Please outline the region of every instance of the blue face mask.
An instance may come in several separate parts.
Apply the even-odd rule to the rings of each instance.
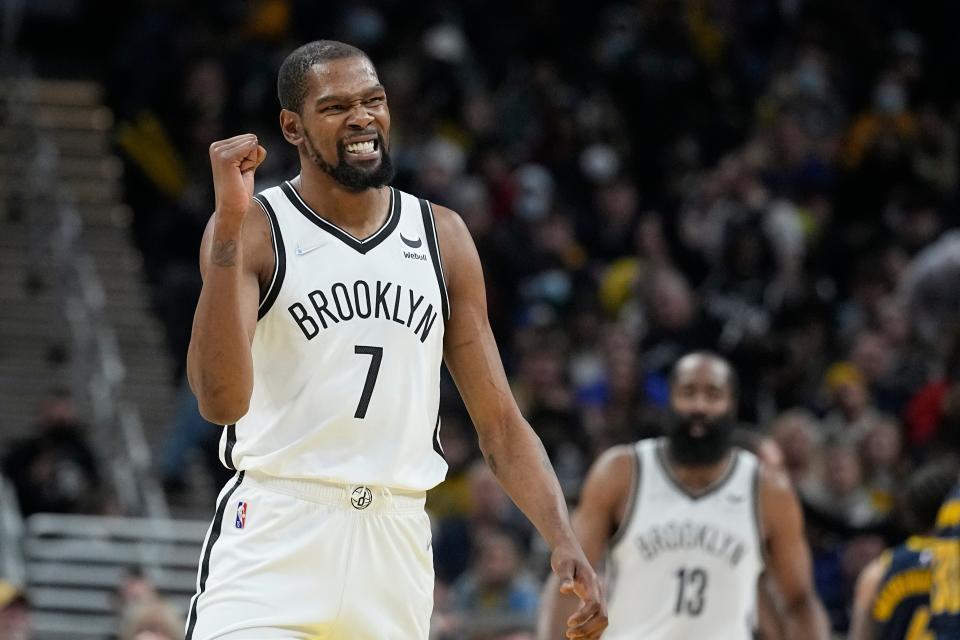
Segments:
[[[903,112],[906,106],[906,92],[903,86],[896,82],[888,81],[880,84],[875,90],[873,103],[876,110],[884,115],[895,116]]]
[[[828,90],[828,83],[826,75],[819,64],[812,62],[803,62],[794,70],[793,79],[796,87],[799,92],[810,97],[820,98],[825,96]]]

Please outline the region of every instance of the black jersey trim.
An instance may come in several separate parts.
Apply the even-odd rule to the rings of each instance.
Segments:
[[[612,550],[621,540],[629,527],[632,517],[636,511],[639,498],[641,483],[642,460],[637,446],[633,444],[633,480],[622,520],[610,539],[609,546]]]
[[[225,466],[229,469],[236,470],[235,464],[233,458],[233,449],[236,443],[237,438],[236,429],[236,424],[235,423],[226,426],[226,440],[224,446],[223,461]]]
[[[432,206],[429,202],[423,199],[419,199],[427,243],[436,274],[440,291],[443,315],[446,321],[450,319],[450,308],[448,296],[439,248],[439,244],[434,216]]]
[[[394,188],[390,187],[390,201],[388,217],[377,231],[370,236],[362,240],[355,237],[321,216],[306,203],[288,180],[280,185],[283,192],[291,203],[312,223],[360,253],[365,254],[383,242],[399,224],[400,216],[400,199]]]
[[[432,438],[433,449],[440,457],[446,460],[440,439],[440,432],[441,424],[439,412],[438,413]]]
[[[668,481],[679,491],[693,500],[698,500],[716,492],[724,486],[733,475],[738,465],[740,457],[736,448],[731,449],[731,459],[726,468],[719,478],[699,492],[690,491],[676,478],[670,465],[666,452],[666,439],[661,439],[656,446],[656,457]]]
[[[260,300],[258,311],[258,320],[262,319],[270,309],[277,298],[285,277],[286,265],[286,254],[278,219],[275,212],[267,199],[261,194],[257,194],[254,198],[264,211],[267,217],[271,230],[275,260],[274,274],[270,284]]]
[[[245,472],[241,471],[238,475],[233,487],[225,494],[218,504],[210,532],[203,552],[198,583],[198,590],[191,603],[185,640],[193,640],[193,635],[197,620],[197,607],[199,599],[204,593],[210,570],[210,560],[213,547],[221,535],[223,520],[228,502],[239,487],[243,480]]]

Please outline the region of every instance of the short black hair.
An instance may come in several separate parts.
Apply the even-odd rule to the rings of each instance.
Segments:
[[[669,372],[668,382],[671,389],[675,386],[679,371],[679,363],[689,357],[695,356],[716,361],[725,365],[728,373],[728,381],[732,398],[739,398],[739,378],[732,364],[724,357],[714,351],[706,350],[698,350],[684,354],[678,359]]]
[[[918,534],[929,532],[934,528],[939,509],[956,482],[959,467],[956,461],[948,458],[926,464],[911,475],[900,495],[899,505],[904,525],[909,533]]]
[[[277,87],[279,101],[282,108],[299,113],[308,90],[306,79],[307,73],[313,66],[330,60],[354,57],[362,57],[369,60],[369,56],[362,50],[354,46],[334,40],[317,40],[306,44],[296,49],[287,56],[279,68]]]

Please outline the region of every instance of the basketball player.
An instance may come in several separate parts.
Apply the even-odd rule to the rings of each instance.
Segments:
[[[206,419],[225,426],[221,440],[222,461],[238,473],[222,490],[201,557],[197,590],[189,609],[186,639],[426,639],[432,606],[433,582],[430,524],[424,509],[424,492],[441,481],[447,471],[440,444],[438,411],[441,357],[446,361],[476,426],[486,461],[508,493],[539,529],[552,550],[551,563],[566,592],[576,593],[583,605],[569,626],[585,637],[597,637],[607,623],[598,582],[572,531],[558,482],[542,446],[513,400],[487,319],[483,279],[477,252],[465,225],[454,212],[391,188],[390,117],[386,94],[366,53],[343,43],[319,40],[295,50],[279,68],[280,125],[285,139],[297,148],[302,169],[298,177],[254,195],[254,173],[267,154],[250,133],[211,144],[216,207],[201,244],[202,291],[196,311],[188,361],[190,382]]]
[[[696,352],[679,359],[670,375],[670,430],[667,438],[644,440],[635,445],[614,447],[603,454],[589,471],[573,523],[588,558],[595,564],[606,554],[610,625],[604,639],[685,640],[705,639],[744,640],[754,637],[757,620],[758,579],[766,567],[771,572],[783,602],[785,637],[797,640],[819,640],[829,637],[826,616],[812,586],[810,553],[803,537],[801,509],[785,475],[759,463],[755,456],[730,444],[736,401],[736,377],[728,362],[711,353]],[[539,633],[542,640],[563,638],[563,623],[573,604],[553,593],[556,582],[551,578],[545,593]]]
[[[929,636],[932,549],[937,540],[933,536],[937,512],[947,495],[956,477],[956,466],[934,463],[919,470],[910,478],[900,501],[905,524],[912,534],[903,544],[887,550],[864,568],[857,580],[854,599],[850,640],[919,640]]]
[[[953,487],[938,514],[936,525],[936,534],[937,542],[933,548],[933,557],[931,565],[932,579],[930,595],[930,628],[932,639],[944,640],[960,638],[960,482]]]

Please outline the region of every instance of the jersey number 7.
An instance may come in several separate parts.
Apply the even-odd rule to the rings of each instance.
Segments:
[[[355,354],[360,355],[367,355],[371,356],[371,360],[358,406],[354,417],[358,419],[363,419],[366,414],[377,378],[383,354],[383,347],[357,345],[355,348]]]

